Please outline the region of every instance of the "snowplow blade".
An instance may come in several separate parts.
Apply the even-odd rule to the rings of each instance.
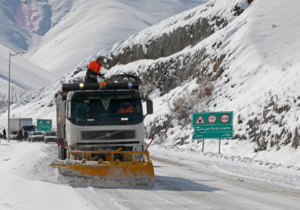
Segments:
[[[97,161],[87,160],[89,161],[81,160],[73,160],[67,159],[63,161],[59,160],[53,162],[50,166],[55,167],[59,167],[59,173],[66,176],[73,176],[78,177],[91,178],[98,177],[105,180],[111,180],[129,182],[133,185],[138,186],[144,186],[153,187],[155,182],[155,178],[153,165],[149,157],[149,152],[121,152],[117,151],[107,152],[77,152],[75,151],[68,154],[68,156],[82,154],[79,156],[89,159],[94,155],[92,154],[104,155],[107,161],[100,159]],[[147,157],[147,161],[146,162],[143,157],[141,162],[140,159],[134,159],[135,155]],[[117,155],[120,159],[113,159]]]

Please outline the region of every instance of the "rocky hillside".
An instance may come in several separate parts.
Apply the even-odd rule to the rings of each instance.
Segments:
[[[286,5],[280,13],[278,9],[282,5],[276,1],[272,7],[268,7],[266,2],[258,1],[236,0],[220,1],[214,0],[207,4],[165,20],[154,26],[146,29],[124,41],[116,44],[111,48],[96,54],[106,58],[105,67],[109,70],[107,76],[123,72],[137,74],[145,83],[146,94],[156,99],[159,95],[163,101],[168,101],[169,110],[160,111],[150,120],[147,129],[148,138],[162,131],[168,139],[179,145],[190,141],[192,132],[189,122],[190,113],[196,111],[231,110],[235,111],[235,139],[254,143],[254,151],[276,148],[276,151],[287,145],[297,148],[299,144],[298,127],[290,121],[296,121],[297,106],[298,96],[291,96],[292,92],[283,90],[285,85],[279,88],[277,84],[266,86],[266,82],[273,78],[275,71],[281,71],[275,76],[278,81],[283,76],[285,71],[290,68],[299,61],[299,55],[294,51],[289,61],[286,48],[292,48],[300,44],[293,41],[293,36],[286,38],[284,22],[291,18],[290,9]],[[82,76],[89,59],[80,65],[77,70],[68,77],[76,83]],[[192,100],[179,89],[184,85],[195,86],[187,93]],[[274,48],[276,41],[284,38],[292,42],[285,41],[285,45],[277,45],[277,49]],[[175,132],[178,126],[187,131],[179,134],[170,134]],[[183,105],[178,107],[178,102],[188,100],[192,103]],[[290,27],[295,33],[298,29],[298,24]],[[281,55],[273,56],[268,55],[274,50]],[[286,13],[286,19],[280,20],[281,13]],[[271,8],[278,12],[270,16]],[[177,87],[180,96],[174,95]],[[276,24],[279,20],[281,24],[281,28]],[[288,78],[292,77],[293,73],[289,72]],[[279,99],[278,92],[284,95]],[[273,34],[274,30],[279,33]],[[177,105],[177,110],[173,107]]]
[[[205,49],[201,49],[192,55],[188,54],[183,55],[174,55],[188,47],[194,48],[200,42],[226,26],[231,22],[246,9],[251,1],[240,1],[233,0],[229,1],[211,1],[204,6],[200,6],[183,13],[167,19],[132,36],[128,39],[98,53],[97,56],[103,56],[105,59],[105,68],[109,70],[116,66],[129,64],[133,62],[146,59],[157,60],[154,67],[148,67],[147,74],[143,74],[145,81],[158,81],[160,84],[161,93],[164,94],[180,84],[194,74],[196,69],[201,63],[207,55],[205,55]],[[85,60],[73,73],[75,83],[82,75],[78,77],[75,75],[85,70],[89,60]],[[168,60],[162,63],[159,58],[172,56],[175,57],[173,61]],[[221,59],[212,58],[212,63],[222,63],[223,55]],[[214,43],[214,47],[219,48],[221,43]],[[172,69],[173,75],[169,76],[169,69]],[[131,69],[133,74],[140,74]],[[219,68],[216,65],[215,70]],[[177,78],[175,80],[170,78]]]
[[[98,53],[85,60],[72,72],[63,78],[61,82],[80,82],[84,76],[87,64],[97,56],[103,56],[105,60],[104,71],[108,80],[113,74],[130,73],[139,76],[143,81],[142,91],[154,100],[155,114],[146,117],[146,133],[148,138],[155,136],[158,143],[187,146],[197,146],[197,140],[191,144],[193,130],[190,124],[190,116],[192,112],[213,111],[234,111],[234,140],[222,141],[222,153],[245,155],[262,151],[263,157],[272,157],[275,162],[278,154],[292,157],[298,153],[299,139],[299,124],[298,119],[300,108],[300,96],[297,92],[299,77],[297,70],[300,65],[300,42],[296,42],[300,27],[300,23],[293,18],[297,15],[298,0],[291,0],[293,7],[278,0],[213,0],[206,4],[169,18],[132,36],[128,39]],[[51,86],[30,95],[19,101],[12,113],[22,116],[21,110],[27,107],[37,107],[45,113],[50,108],[45,108],[54,98],[47,93],[53,94],[61,85],[57,82]],[[30,102],[25,105],[25,100],[35,97],[36,102]],[[214,145],[213,140],[209,144]]]

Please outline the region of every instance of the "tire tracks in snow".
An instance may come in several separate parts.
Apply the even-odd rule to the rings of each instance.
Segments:
[[[81,196],[86,200],[90,202],[91,204],[95,206],[96,209],[102,209],[100,210],[107,209],[109,210],[112,209],[128,210],[130,209],[119,203],[105,194],[100,192],[101,191],[96,192],[93,187],[83,188],[73,187],[74,190]],[[106,190],[110,190],[112,189],[108,189]]]

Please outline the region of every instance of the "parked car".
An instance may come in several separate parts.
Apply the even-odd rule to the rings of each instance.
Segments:
[[[45,143],[50,142],[57,142],[57,133],[54,131],[47,131],[46,133],[45,131],[44,141]]]
[[[18,131],[11,131],[9,135],[10,139],[15,140],[17,139],[17,135]]]
[[[43,141],[44,139],[44,134],[41,132],[34,132],[28,136],[29,143],[31,141],[35,142],[33,141]]]

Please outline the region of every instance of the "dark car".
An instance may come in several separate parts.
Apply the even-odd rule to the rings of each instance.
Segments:
[[[35,142],[33,141],[43,141],[44,139],[44,134],[41,132],[34,132],[28,136],[29,143],[31,141]]]
[[[46,132],[45,137],[44,135],[44,139],[45,143],[50,142],[57,142],[57,136],[56,132]]]

